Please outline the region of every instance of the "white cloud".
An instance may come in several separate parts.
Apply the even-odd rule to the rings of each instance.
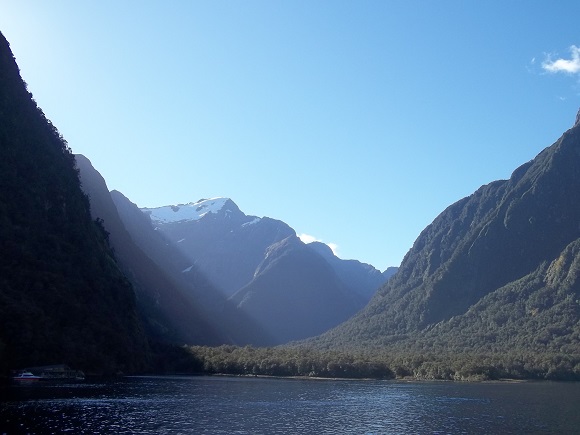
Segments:
[[[329,246],[332,251],[334,255],[338,256],[338,245],[334,243],[326,243],[319,239],[314,236],[308,234],[302,233],[303,234],[298,234],[298,237],[306,244],[314,242],[320,242],[324,243],[328,246]]]
[[[550,56],[542,63],[542,68],[546,71],[553,73],[563,72],[570,74],[575,74],[580,73],[580,48],[573,45],[570,48],[571,55],[571,59],[566,59],[560,58],[553,61]]]
[[[337,255],[338,257],[338,245],[334,243],[327,243],[327,244],[330,248],[336,257]]]
[[[307,244],[310,243],[317,241],[322,241],[315,237],[304,233],[300,234],[298,236],[302,241],[303,242]]]

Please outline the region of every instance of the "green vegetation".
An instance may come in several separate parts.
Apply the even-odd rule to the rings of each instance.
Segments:
[[[0,33],[0,248],[2,255],[0,266],[0,372],[17,367],[63,363],[88,372],[110,373],[137,370],[145,366],[148,357],[147,343],[138,320],[133,289],[118,268],[101,224],[91,219],[88,199],[81,191],[73,156],[65,141],[36,104],[21,78],[7,41]]]
[[[541,380],[580,380],[580,354],[570,355],[551,353],[512,352],[500,353],[467,353],[404,351],[391,351],[387,348],[363,351],[349,350],[322,350],[305,347],[278,347],[270,348],[240,347],[226,345],[218,347],[196,346],[171,349],[171,363],[159,368],[172,372],[207,374],[223,374],[245,376],[274,376],[287,377],[291,376],[333,378],[356,378],[475,381],[511,379],[518,380],[530,379]]]

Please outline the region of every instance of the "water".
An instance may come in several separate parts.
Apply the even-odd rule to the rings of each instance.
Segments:
[[[489,434],[580,433],[580,383],[527,382],[523,383],[478,383],[370,381],[317,380],[218,377],[137,377],[105,382],[70,384],[39,384],[35,386],[1,387],[0,392],[0,434],[40,433],[105,434],[419,434]]]

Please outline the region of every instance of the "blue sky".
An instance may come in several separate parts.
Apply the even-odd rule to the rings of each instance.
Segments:
[[[398,265],[419,234],[444,208],[493,180],[508,178],[514,169],[554,142],[573,123],[580,103],[579,2],[575,1],[253,1],[154,1],[0,0],[0,29],[9,41],[23,76],[40,107],[61,132],[74,152],[86,155],[105,178],[110,189],[117,189],[141,207],[153,207],[219,196],[231,197],[246,214],[271,217],[287,222],[297,231],[336,246],[338,256],[368,262],[380,269]]]

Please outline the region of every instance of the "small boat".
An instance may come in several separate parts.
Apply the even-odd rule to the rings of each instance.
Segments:
[[[29,367],[17,369],[12,371],[12,380],[18,383],[25,383],[28,381],[34,381],[53,382],[57,381],[70,382],[84,381],[85,377],[84,373],[79,370],[73,370],[68,365],[62,364],[55,365],[34,367]]]
[[[42,378],[39,376],[37,376],[30,372],[24,371],[26,372],[22,372],[17,375],[12,377],[13,382],[14,381],[21,382],[29,382],[38,381]]]

